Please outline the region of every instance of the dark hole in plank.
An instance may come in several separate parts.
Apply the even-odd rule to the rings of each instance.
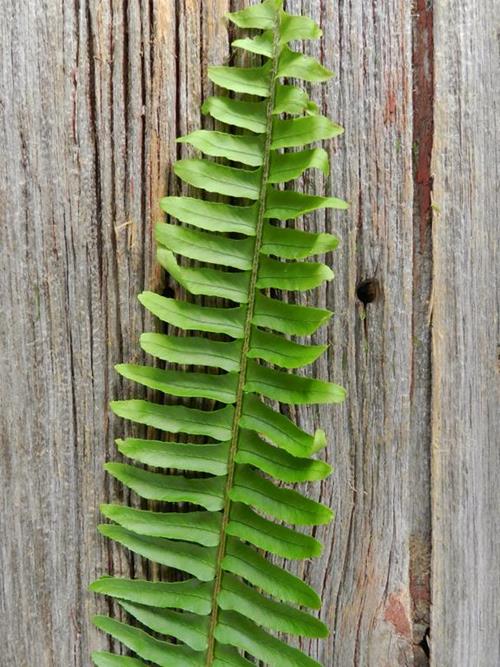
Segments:
[[[380,290],[379,281],[375,278],[371,278],[359,282],[356,288],[356,294],[359,300],[365,305],[372,302],[376,300],[379,294]]]
[[[430,657],[430,628],[428,627],[425,632],[424,636],[419,644],[428,658]]]

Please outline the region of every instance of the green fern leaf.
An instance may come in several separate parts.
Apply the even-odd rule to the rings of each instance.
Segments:
[[[103,652],[94,652],[92,655],[93,662],[98,667],[147,667],[146,663],[134,658]]]
[[[166,433],[165,439],[117,439],[118,451],[131,462],[105,464],[106,471],[142,499],[182,504],[177,511],[156,511],[111,504],[100,506],[109,522],[98,527],[101,533],[135,554],[181,572],[181,581],[171,582],[103,577],[90,585],[92,591],[114,598],[132,623],[96,615],[94,623],[138,657],[128,657],[99,651],[91,656],[97,667],[144,667],[148,664],[179,667],[245,667],[258,661],[279,667],[315,667],[318,663],[273,633],[315,638],[327,637],[328,629],[310,610],[320,609],[320,597],[308,584],[267,559],[266,554],[288,559],[309,559],[321,555],[323,545],[304,528],[328,523],[333,515],[331,509],[282,484],[322,480],[332,472],[329,465],[314,455],[327,445],[322,429],[309,434],[276,408],[276,402],[289,405],[339,403],[346,397],[343,387],[293,372],[314,362],[327,347],[290,339],[294,336],[310,336],[333,315],[328,310],[285,302],[274,291],[308,291],[334,278],[330,267],[318,261],[302,261],[335,250],[339,240],[327,233],[312,233],[282,225],[319,208],[346,209],[347,203],[335,197],[314,196],[279,187],[314,169],[327,176],[330,167],[325,149],[309,145],[339,135],[343,128],[320,114],[302,87],[280,81],[285,77],[310,82],[326,81],[332,73],[317,61],[289,48],[290,41],[319,38],[322,32],[310,18],[285,14],[281,0],[267,0],[227,16],[238,27],[262,32],[236,40],[232,46],[261,56],[264,64],[254,67],[210,66],[208,77],[231,95],[215,95],[204,101],[202,112],[227,125],[226,131],[198,130],[178,139],[204,156],[178,160],[173,169],[180,179],[199,190],[233,198],[230,203],[207,198],[167,196],[159,204],[172,220],[156,224],[159,263],[193,298],[168,298],[148,291],[138,296],[141,304],[162,322],[181,331],[177,333],[144,333],[139,341],[144,352],[159,360],[183,366],[179,369],[124,363],[115,368],[123,378],[172,397],[210,401],[206,406],[127,399],[110,403],[115,415]],[[217,306],[199,303],[198,296],[223,299]],[[174,434],[193,436],[204,441],[175,441]],[[232,93],[254,96],[250,100],[233,97]]]

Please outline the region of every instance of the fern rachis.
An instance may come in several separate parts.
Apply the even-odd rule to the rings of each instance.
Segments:
[[[205,444],[127,438],[117,442],[120,453],[142,465],[205,473],[201,478],[155,472],[125,463],[107,463],[108,472],[146,500],[191,503],[202,508],[185,513],[148,511],[115,505],[103,505],[102,513],[113,522],[99,527],[103,534],[142,556],[192,576],[182,582],[153,582],[104,577],[91,585],[92,590],[112,596],[141,627],[100,616],[94,622],[138,655],[139,659],[99,652],[92,657],[98,667],[146,665],[142,659],[156,665],[227,667],[252,664],[243,654],[272,665],[308,667],[319,663],[272,635],[272,631],[310,637],[326,637],[327,629],[321,621],[298,607],[319,608],[318,594],[301,580],[268,561],[260,550],[295,560],[320,555],[322,546],[316,539],[276,521],[299,526],[326,524],[333,516],[329,508],[273,481],[291,483],[324,479],[330,466],[312,456],[326,444],[323,432],[306,433],[264,399],[290,404],[341,402],[345,392],[340,386],[294,374],[292,370],[313,362],[324,350],[324,346],[299,344],[287,336],[308,336],[329,319],[329,311],[286,303],[266,294],[266,290],[309,290],[332,278],[332,271],[323,264],[299,261],[336,248],[336,237],[274,226],[269,220],[292,220],[320,207],[345,208],[343,200],[302,194],[272,186],[298,178],[308,168],[328,173],[328,156],[323,149],[302,146],[340,134],[341,128],[319,114],[302,89],[279,81],[284,77],[324,82],[331,74],[314,59],[290,50],[288,41],[319,38],[320,31],[311,19],[285,14],[280,0],[269,0],[228,16],[239,27],[263,31],[256,36],[237,40],[233,46],[264,56],[264,66],[251,68],[220,66],[208,69],[212,82],[230,91],[258,97],[250,102],[221,95],[208,98],[202,111],[243,133],[198,130],[180,139],[209,157],[178,161],[173,170],[184,182],[210,193],[244,199],[238,204],[187,197],[165,197],[162,209],[184,225],[158,223],[158,262],[191,294],[224,298],[231,305],[212,307],[143,292],[140,302],[163,322],[195,335],[143,334],[140,343],[146,352],[166,362],[217,368],[221,375],[127,364],[116,367],[125,378],[172,396],[216,400],[221,406],[212,410],[140,400],[116,401],[111,406],[117,415],[163,431],[206,437]],[[203,263],[195,267],[178,264],[175,254]],[[175,640],[157,639],[147,630]],[[210,157],[225,158],[228,163],[214,162]]]

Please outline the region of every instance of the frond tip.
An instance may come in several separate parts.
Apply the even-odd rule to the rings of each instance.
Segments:
[[[140,345],[147,354],[181,368],[119,363],[115,370],[125,379],[174,398],[197,399],[196,407],[175,401],[121,400],[110,403],[115,415],[168,434],[157,439],[126,438],[117,440],[117,449],[133,463],[106,463],[106,471],[144,500],[187,504],[189,511],[155,511],[112,504],[101,505],[101,513],[111,522],[99,526],[100,533],[140,556],[183,573],[182,581],[164,582],[103,576],[89,588],[115,599],[133,624],[100,615],[93,618],[96,626],[123,644],[136,658],[99,651],[91,656],[97,667],[235,667],[255,664],[251,659],[278,667],[313,667],[320,664],[273,634],[277,632],[322,639],[329,629],[310,611],[320,608],[320,597],[308,584],[268,560],[263,553],[295,560],[320,556],[323,545],[300,527],[324,525],[332,519],[333,511],[284,484],[321,480],[332,472],[329,465],[314,456],[327,445],[322,429],[309,434],[269,402],[293,405],[339,403],[346,397],[341,386],[293,372],[315,361],[327,347],[294,341],[293,336],[311,336],[332,317],[328,310],[294,304],[280,298],[279,292],[309,291],[334,278],[331,269],[321,262],[301,261],[335,249],[339,241],[331,234],[307,232],[272,221],[290,221],[320,208],[346,209],[347,203],[335,197],[314,196],[279,187],[311,169],[328,176],[329,162],[326,150],[308,145],[338,136],[343,128],[320,114],[304,89],[281,81],[284,76],[308,82],[326,81],[332,73],[317,61],[289,48],[289,41],[320,38],[322,32],[310,18],[284,13],[281,0],[268,0],[226,16],[238,27],[261,32],[235,41],[232,46],[257,54],[265,61],[259,67],[209,67],[209,78],[230,93],[207,98],[201,110],[227,126],[226,131],[198,130],[178,139],[206,156],[177,161],[173,171],[184,182],[217,198],[165,196],[159,205],[172,219],[155,226],[159,263],[192,297],[188,301],[144,291],[139,302],[161,321],[182,333],[144,333]],[[171,434],[193,435],[198,440],[176,443]],[[198,296],[224,300],[216,306],[198,302]],[[233,97],[233,93],[253,96],[250,100]],[[177,255],[197,264],[179,262]],[[200,399],[210,402],[200,409]]]

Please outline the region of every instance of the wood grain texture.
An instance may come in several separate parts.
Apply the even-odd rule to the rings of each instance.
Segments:
[[[337,232],[343,243],[329,258],[337,279],[309,299],[336,312],[331,325],[317,336],[332,345],[313,372],[348,387],[349,399],[342,407],[299,408],[293,415],[305,428],[324,427],[330,439],[326,456],[336,469],[330,480],[307,487],[308,493],[335,508],[336,522],[315,532],[326,546],[323,558],[294,568],[323,594],[322,618],[333,628],[330,640],[303,642],[303,648],[327,667],[390,667],[428,664],[419,642],[428,620],[428,559],[433,550],[432,663],[437,667],[495,667],[498,663],[498,562],[497,499],[494,478],[500,463],[494,441],[497,325],[493,276],[495,239],[495,115],[491,103],[498,90],[498,50],[495,40],[494,1],[435,0],[434,56],[431,2],[399,0],[288,0],[287,10],[312,15],[324,30],[323,42],[306,47],[338,74],[330,84],[311,89],[323,112],[345,125],[346,135],[328,145],[333,171],[327,180],[309,174],[298,183],[308,192],[338,195],[351,201],[349,213],[320,212],[302,221],[308,229]],[[246,0],[87,0],[69,4],[58,0],[4,0],[0,5],[0,148],[2,308],[0,509],[4,539],[0,539],[0,663],[14,667],[86,667],[90,651],[111,645],[91,627],[90,614],[108,610],[108,603],[85,592],[89,582],[100,574],[166,576],[96,534],[99,502],[138,502],[102,473],[102,462],[116,457],[113,441],[119,434],[140,432],[109,416],[108,400],[138,395],[138,389],[120,381],[112,366],[121,360],[141,361],[138,334],[157,326],[139,306],[135,295],[144,289],[161,289],[165,280],[154,261],[153,222],[159,217],[158,198],[182,189],[172,176],[171,163],[188,149],[175,145],[175,136],[210,123],[200,115],[200,103],[211,91],[205,67],[229,59],[229,39],[223,13],[251,4]],[[430,159],[433,65],[436,90],[433,163],[435,215],[430,236]],[[355,297],[358,281],[372,278],[379,282],[379,297],[366,307]],[[432,488],[433,542],[430,537],[430,414],[433,418]],[[431,267],[433,271],[432,360],[430,353],[429,302]]]
[[[432,313],[433,395],[432,470],[433,526],[432,591],[432,647],[434,664],[444,667],[459,665],[494,667],[500,664],[500,608],[499,603],[500,559],[499,484],[500,456],[499,427],[498,308],[498,166],[499,162],[498,117],[500,106],[498,32],[498,3],[488,0],[481,3],[440,0],[435,7],[436,88],[434,146],[433,150],[434,200],[433,242],[434,262]]]
[[[333,478],[322,484],[318,494],[322,501],[334,506],[337,517],[332,525],[317,532],[326,547],[323,558],[306,566],[307,577],[323,594],[322,618],[332,627],[332,637],[325,642],[310,642],[307,648],[323,665],[407,665],[412,661],[411,616],[408,578],[410,393],[412,345],[412,137],[411,6],[398,0],[371,4],[362,0],[346,3],[321,3],[321,13],[317,2],[292,3],[294,11],[314,12],[325,34],[321,44],[312,48],[332,70],[338,73],[333,82],[314,94],[326,113],[345,126],[345,135],[331,147],[332,173],[325,185],[327,193],[346,197],[352,203],[348,214],[322,213],[304,222],[310,227],[337,232],[343,244],[331,257],[337,278],[316,298],[336,313],[326,335],[331,346],[328,355],[317,364],[316,373],[345,384],[350,396],[342,408],[300,409],[298,418],[308,427],[324,425],[331,443],[327,456],[336,469]],[[375,277],[380,283],[380,296],[365,308],[356,297],[357,282]],[[320,192],[324,184],[311,177],[305,184],[309,191]]]

